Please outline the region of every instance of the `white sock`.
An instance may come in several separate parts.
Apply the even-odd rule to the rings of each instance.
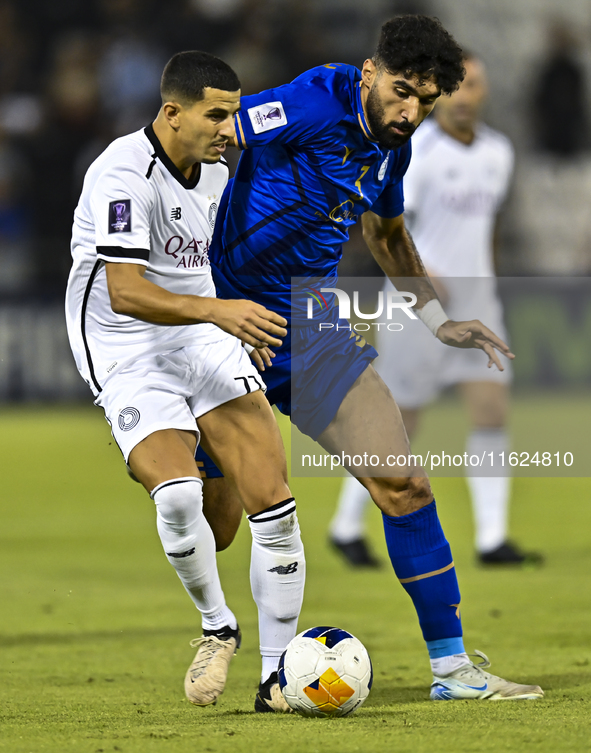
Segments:
[[[370,500],[370,496],[364,486],[354,476],[348,476],[342,483],[341,490],[335,513],[331,521],[329,528],[331,538],[341,543],[347,543],[363,537],[365,532],[364,517],[367,505]]]
[[[470,663],[470,659],[466,653],[462,653],[453,655],[431,659],[430,659],[432,674],[438,677],[444,677],[450,674],[462,666]]]
[[[268,656],[262,655],[262,663],[261,682],[265,681],[269,678],[271,674],[278,671],[278,668],[280,656]]]
[[[215,543],[213,533],[203,514],[202,493],[202,481],[196,477],[184,477],[165,482],[157,486],[150,494],[156,505],[158,532],[167,558],[176,571],[187,592],[202,615],[203,629],[215,630],[227,625],[236,629],[236,619],[226,605],[217,570]]]
[[[305,578],[305,559],[294,499],[290,498],[261,512],[248,516],[252,537],[252,548],[250,574],[252,593],[258,608],[259,622],[260,650],[263,660],[262,683],[276,669],[280,657],[288,643],[296,635],[298,618],[302,603]]]
[[[507,454],[509,445],[507,431],[503,428],[498,429],[475,429],[468,438],[467,449],[469,455],[485,456],[486,462],[491,463],[487,456],[490,452],[494,453],[494,465],[490,468],[491,476],[468,475],[467,480],[472,502],[475,530],[475,546],[478,552],[484,553],[500,546],[507,539],[508,519],[508,509],[510,489],[510,478],[501,474],[499,463],[499,452],[505,452],[505,467],[502,472],[507,473]]]

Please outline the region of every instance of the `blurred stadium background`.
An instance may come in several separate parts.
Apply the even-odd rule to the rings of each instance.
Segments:
[[[499,273],[516,276],[559,276],[562,291],[572,283],[580,343],[591,333],[591,323],[579,285],[567,278],[585,276],[591,269],[591,150],[589,103],[591,83],[591,10],[586,0],[528,0],[461,3],[457,0],[264,0],[105,0],[1,0],[0,5],[0,403],[89,399],[69,354],[62,314],[62,298],[70,263],[69,240],[72,215],[86,168],[112,139],[147,124],[158,112],[158,80],[164,62],[177,50],[199,48],[219,54],[238,70],[245,94],[285,82],[312,65],[338,60],[360,65],[373,48],[381,21],[397,12],[418,11],[437,15],[465,47],[479,52],[487,64],[493,92],[485,119],[513,139],[518,155],[517,177],[504,219],[499,246]],[[553,381],[569,388],[591,384],[591,358],[583,358],[569,370],[562,357],[564,338],[557,338],[539,355],[537,367],[517,372],[517,385]],[[343,273],[352,276],[377,274],[358,234],[354,233],[343,262]]]

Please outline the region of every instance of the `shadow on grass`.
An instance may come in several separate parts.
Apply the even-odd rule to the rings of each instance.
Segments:
[[[400,705],[420,703],[432,703],[429,699],[429,688],[425,686],[412,686],[407,687],[397,686],[383,686],[378,690],[374,687],[368,700],[364,705],[362,713],[364,718],[380,718],[394,712],[398,713],[395,707]],[[299,719],[298,715],[272,714],[262,715],[250,710],[238,709],[216,709],[212,707],[209,711],[215,714],[216,718],[256,717],[258,719]],[[354,718],[359,718],[357,713]]]

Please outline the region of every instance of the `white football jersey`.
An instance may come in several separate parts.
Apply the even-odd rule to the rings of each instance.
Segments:
[[[214,325],[206,323],[180,326],[166,326],[147,323],[134,318],[114,313],[110,304],[104,262],[141,264],[147,268],[144,278],[174,293],[212,297],[216,296],[208,255],[218,205],[228,179],[227,163],[202,164],[194,180],[185,178],[166,154],[155,135],[151,125],[142,130],[115,140],[90,167],[86,175],[80,200],[75,212],[71,247],[73,262],[66,294],[66,316],[70,341],[78,369],[95,394],[99,393],[105,380],[140,354],[170,350],[190,344],[211,343],[227,336]]]
[[[424,265],[433,276],[466,277],[493,276],[494,272],[492,245],[495,217],[507,193],[513,169],[514,157],[512,145],[505,136],[484,125],[478,127],[474,141],[467,146],[443,132],[433,116],[421,125],[412,140],[412,159],[404,179],[405,211],[409,216],[409,227]]]

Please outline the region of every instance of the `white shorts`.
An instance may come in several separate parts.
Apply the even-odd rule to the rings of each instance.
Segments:
[[[389,388],[399,406],[408,409],[419,408],[431,401],[446,387],[463,382],[493,382],[506,385],[511,382],[511,363],[500,355],[505,370],[501,372],[495,366],[488,368],[488,357],[481,349],[462,349],[444,345],[419,321],[406,321],[402,330],[398,332],[378,330],[377,346],[379,357],[375,362],[376,369]],[[507,343],[501,304],[497,296],[494,278],[442,278],[449,295],[449,299],[443,307],[450,318],[456,321],[478,319]]]
[[[132,449],[150,434],[163,429],[177,429],[197,432],[196,419],[220,405],[250,392],[266,388],[256,368],[237,338],[229,335],[222,340],[204,345],[184,347],[174,350],[138,358],[133,364],[123,368],[107,380],[95,403],[103,408],[114,438],[127,462]]]

